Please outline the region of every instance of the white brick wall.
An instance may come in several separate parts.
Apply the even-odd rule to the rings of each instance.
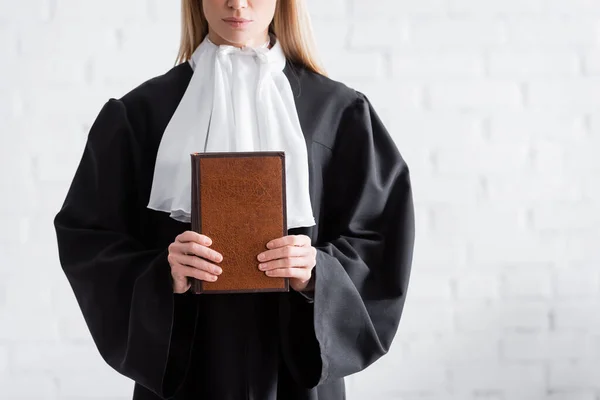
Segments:
[[[417,216],[417,238],[412,282],[400,331],[391,353],[366,371],[347,380],[350,400],[600,400],[600,30],[600,0],[308,0],[321,54],[332,76],[364,92],[373,102],[411,167]],[[130,397],[131,383],[108,368],[98,355],[58,264],[52,222],[78,161],[87,132],[102,103],[173,66],[179,33],[179,1],[0,0],[0,157],[2,161],[0,209],[0,399],[124,400]]]

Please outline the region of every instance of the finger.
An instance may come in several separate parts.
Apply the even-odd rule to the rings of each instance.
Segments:
[[[309,269],[301,268],[282,268],[266,271],[265,274],[270,277],[290,278],[297,279],[304,281],[308,281],[311,276],[311,272]]]
[[[222,254],[216,251],[195,242],[187,242],[182,244],[181,248],[183,254],[194,255],[204,258],[213,262],[221,262],[223,258]]]
[[[222,268],[202,258],[193,255],[179,254],[173,257],[176,263],[186,266],[205,271],[211,274],[219,275],[223,273]]]
[[[182,276],[189,277],[204,281],[213,282],[219,278],[217,276],[204,270],[203,270],[188,266],[189,265],[178,264],[175,268],[177,274]]]
[[[281,258],[292,257],[300,257],[305,256],[309,254],[309,248],[303,247],[289,246],[285,246],[263,252],[258,255],[257,256],[258,261],[262,262]]]
[[[274,239],[268,242],[266,245],[267,248],[272,249],[285,246],[306,246],[311,244],[311,240],[308,236],[304,235],[288,235],[280,238]]]
[[[212,239],[205,235],[194,231],[185,231],[176,237],[176,241],[183,243],[190,242],[196,242],[203,245],[208,246],[212,245]]]
[[[173,289],[174,293],[179,293],[177,294],[185,293],[191,287],[191,283],[187,277],[177,277],[173,276]]]
[[[308,263],[306,257],[290,257],[288,258],[283,258],[259,264],[259,270],[265,271],[283,268],[289,268],[294,267],[307,268]]]

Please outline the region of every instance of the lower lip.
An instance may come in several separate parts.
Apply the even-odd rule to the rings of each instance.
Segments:
[[[235,28],[243,28],[249,25],[251,21],[238,21],[225,20],[223,21]]]

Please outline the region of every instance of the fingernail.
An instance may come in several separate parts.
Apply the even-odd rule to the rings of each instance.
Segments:
[[[261,254],[258,255],[258,259],[262,261],[263,260],[265,259],[265,255],[261,253]]]
[[[215,273],[219,275],[223,273],[221,272],[223,272],[221,268],[215,268]]]
[[[259,264],[259,268],[260,270],[264,270],[265,268],[265,264]]]
[[[217,279],[217,276],[213,276],[215,275],[211,276],[211,280],[214,281],[218,280]]]
[[[272,246],[272,242],[271,244],[270,242],[266,244],[266,246],[267,248],[271,248]]]

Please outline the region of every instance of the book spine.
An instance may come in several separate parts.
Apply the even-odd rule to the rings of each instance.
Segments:
[[[199,171],[200,165],[200,159],[192,153],[191,158],[191,181],[191,228],[193,232],[201,233],[200,208],[200,187],[199,183],[200,175]],[[192,281],[191,289],[193,293],[198,294],[203,292],[203,288],[202,281],[191,277]]]

